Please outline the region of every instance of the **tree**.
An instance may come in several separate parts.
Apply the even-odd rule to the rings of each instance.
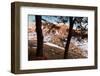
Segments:
[[[68,54],[69,46],[72,35],[72,31],[74,23],[73,17],[69,17],[70,26],[69,31],[68,37],[66,43],[64,55],[64,59],[67,59],[68,58]]]
[[[41,17],[42,16],[37,15],[35,16],[36,20],[36,27],[37,39],[37,47],[36,56],[39,57],[43,57],[43,36],[41,26],[42,26]]]
[[[69,28],[69,33],[68,33],[67,41],[66,41],[65,52],[64,52],[64,59],[67,59],[68,58],[68,50],[69,50],[70,40],[71,40],[72,34],[73,33],[73,27],[75,25],[77,31],[77,29],[80,29],[80,34],[79,35],[81,38],[86,37],[84,36],[86,33],[87,32],[88,18],[87,17],[67,17],[67,16],[63,17],[63,16],[44,16],[42,17],[42,21],[46,22],[48,24],[52,25],[52,27],[49,29],[49,32],[52,28],[54,28],[56,25],[55,23],[64,23],[64,24],[66,23],[69,22],[69,24],[70,26],[69,27],[71,27]],[[40,38],[40,36],[44,36],[41,34],[40,36],[38,36]],[[36,21],[36,23],[40,21]],[[39,24],[40,25],[41,23]],[[50,19],[50,18],[52,18]],[[52,20],[52,19],[54,19]],[[83,25],[85,25],[83,26]],[[51,20],[51,21],[50,21]],[[38,26],[38,25],[37,25]],[[37,29],[38,30],[38,29]],[[38,32],[39,33],[39,32]],[[41,39],[42,39],[42,38]],[[40,40],[41,41],[41,40]],[[41,43],[42,44],[42,43]],[[38,45],[39,45],[39,44]],[[41,48],[41,47],[40,48]]]
[[[72,33],[73,27],[75,24],[76,30],[79,29],[80,29],[80,35],[79,33],[80,37],[79,38],[81,37],[82,40],[83,38],[87,38],[87,34],[88,28],[87,29],[88,22],[88,18],[86,17],[69,17],[69,21],[70,25],[69,32],[66,43],[64,55],[64,59],[67,59],[68,58],[68,54],[69,46],[72,35],[73,31]],[[79,40],[81,40],[79,39],[77,39]]]
[[[69,17],[65,16],[66,17],[60,16],[53,16],[54,21],[52,22],[48,21],[48,17],[49,19],[53,17],[48,16],[43,18],[42,19],[42,20],[52,25],[54,25],[48,30],[50,30],[56,26],[53,22],[60,23],[64,23],[64,24],[68,22],[68,19],[70,23],[70,27],[67,41],[66,42],[65,50],[64,55],[64,59],[68,58],[68,54],[69,46],[72,34],[72,31],[74,23],[73,17]]]
[[[76,31],[79,30],[80,30],[79,37],[78,35],[77,40],[81,41],[82,39],[87,38],[88,34],[88,27],[87,29],[88,22],[88,18],[86,17],[75,17],[75,22],[74,23],[76,27]]]

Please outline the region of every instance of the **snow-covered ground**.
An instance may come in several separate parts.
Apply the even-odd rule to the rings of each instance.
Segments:
[[[84,50],[88,50],[88,41],[89,40],[85,39],[79,42],[78,40],[77,42],[77,38],[73,38],[72,36],[71,42],[73,43],[84,51]]]
[[[77,38],[73,37],[71,39],[72,44],[73,42],[74,44],[75,45],[82,49],[82,51],[87,51],[88,49],[88,41],[89,40],[85,39],[79,42],[78,40],[77,42]],[[36,40],[37,39],[36,34],[36,32],[32,33],[29,33],[29,40],[33,40],[32,39]],[[44,42],[46,43],[50,42],[52,37],[51,35],[46,35],[48,36],[44,36]],[[51,43],[49,43],[49,44],[50,44]],[[64,44],[65,44],[65,43],[64,42]],[[52,43],[52,45],[53,45],[53,44]]]
[[[43,44],[45,44],[51,46],[64,50],[64,48],[59,46],[52,43],[47,42]]]
[[[81,52],[82,50],[84,54],[84,56],[88,57],[88,39],[85,39],[79,42],[78,40],[77,42],[77,38],[72,37],[71,42],[75,44],[74,45],[80,48],[81,50],[82,48]]]

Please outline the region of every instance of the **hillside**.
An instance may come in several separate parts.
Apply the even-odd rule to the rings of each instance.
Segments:
[[[49,59],[62,59],[64,55],[64,49],[66,42],[68,34],[69,29],[69,25],[64,24],[60,24],[54,25],[56,24],[51,24],[43,23],[41,29],[42,27],[42,31],[44,38],[44,48],[43,46],[44,51],[44,55]],[[88,54],[87,49],[88,51],[87,44],[87,38],[83,39],[80,38],[80,31],[73,30],[73,34],[70,44],[68,56],[69,59],[83,58],[87,58]],[[28,40],[28,44],[29,48],[28,47],[29,56],[29,60],[35,60],[31,58],[34,58],[36,51],[37,38],[35,30],[35,24],[33,24],[29,26],[28,31],[28,36],[29,36]],[[78,40],[79,38],[80,40],[80,41]]]

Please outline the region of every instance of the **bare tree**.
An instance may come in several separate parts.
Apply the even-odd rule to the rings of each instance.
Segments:
[[[41,26],[42,26],[41,17],[42,16],[37,15],[35,16],[36,20],[36,27],[37,39],[37,47],[36,56],[39,57],[43,57],[43,36]]]
[[[73,17],[69,17],[70,25],[68,37],[66,43],[64,55],[64,59],[67,59],[68,57],[68,53],[70,42],[72,35],[72,31],[74,22]]]

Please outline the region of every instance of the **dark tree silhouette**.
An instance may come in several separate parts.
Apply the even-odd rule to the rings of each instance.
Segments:
[[[36,56],[39,57],[43,57],[43,36],[41,26],[42,26],[41,17],[42,16],[37,15],[35,16],[36,20],[36,27],[37,39],[37,47]]]
[[[69,46],[72,35],[72,31],[74,22],[73,17],[69,17],[70,26],[69,31],[68,37],[66,43],[64,55],[64,59],[67,59],[68,58],[68,54]]]
[[[87,38],[87,31],[88,31],[87,25],[88,25],[88,18],[87,17],[69,17],[69,23],[70,23],[69,34],[68,34],[68,38],[67,38],[66,46],[65,46],[64,59],[67,59],[68,58],[68,50],[69,50],[70,39],[71,40],[72,34],[73,33],[73,27],[75,23],[75,25],[78,25],[76,28],[76,31],[77,29],[80,29],[80,33],[79,36],[81,36],[79,38],[81,37],[81,41],[83,38]],[[84,26],[83,26],[84,23]],[[79,25],[78,24],[79,24]],[[79,39],[78,40],[79,40]]]
[[[47,23],[48,24],[52,25],[52,27],[48,30],[50,30],[56,26],[53,22],[49,21],[48,22],[48,18],[51,19],[49,18],[54,18],[54,21],[57,23],[61,22],[65,24],[66,23],[69,21],[70,26],[68,35],[65,47],[64,58],[65,59],[69,58],[68,57],[68,52],[71,38],[72,36],[74,23],[75,25],[79,24],[80,25],[76,26],[76,30],[79,29],[80,29],[81,32],[80,35],[81,36],[83,37],[83,34],[86,33],[87,29],[88,19],[85,17],[70,17],[56,16],[51,16],[53,17],[47,16],[47,18],[44,16],[45,17],[37,16],[36,17],[36,25],[37,39],[37,51],[36,56],[41,57],[43,56],[43,36],[41,27],[42,23],[41,21],[43,21]],[[81,26],[84,24],[87,24],[85,26]]]
[[[88,18],[86,17],[75,17],[75,22],[74,23],[76,26],[76,30],[80,30],[80,33],[78,39],[79,41],[83,39],[88,37],[88,33],[87,35],[88,29],[87,27],[88,23]],[[80,38],[81,38],[81,39],[80,40]]]

